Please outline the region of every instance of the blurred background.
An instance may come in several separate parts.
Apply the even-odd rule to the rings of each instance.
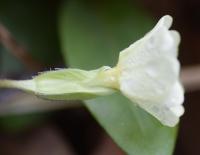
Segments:
[[[16,90],[0,90],[0,154],[3,155],[95,155],[122,155],[124,154],[109,137],[93,118],[87,110],[77,101],[72,106],[63,102],[56,102],[44,101]],[[42,71],[47,70],[66,67],[62,56],[58,30],[58,24],[59,9],[62,7],[63,1],[59,1],[48,0],[44,1],[22,0],[15,1],[7,0],[2,0],[0,3],[0,78],[25,79],[33,76]],[[200,73],[199,65],[200,63],[200,1],[196,0],[139,0],[131,0],[133,7],[141,10],[141,15],[145,14],[155,22],[163,15],[168,14],[174,18],[173,28],[179,31],[181,35],[181,41],[179,58],[184,69],[182,76],[187,82],[191,80],[198,81]],[[186,94],[186,99],[184,104],[186,111],[181,120],[177,143],[175,149],[174,155],[199,155],[200,137],[200,125],[199,121],[200,115],[199,111],[200,107],[198,103],[200,100],[200,89],[198,84],[188,85],[188,91]],[[93,1],[97,6],[101,4],[100,0]]]

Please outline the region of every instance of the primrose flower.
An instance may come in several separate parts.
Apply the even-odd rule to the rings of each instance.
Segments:
[[[41,73],[30,80],[23,80],[19,81],[13,80],[0,80],[0,87],[13,88],[17,88],[34,94],[40,97],[53,100],[59,100],[90,99],[99,96],[108,95],[115,92],[117,90],[121,91],[125,96],[155,117],[165,125],[170,126],[175,126],[178,122],[180,116],[184,113],[184,109],[182,105],[184,98],[184,91],[179,80],[180,65],[177,58],[180,39],[178,32],[169,29],[172,23],[172,18],[168,15],[161,18],[153,30],[152,30],[142,38],[120,53],[117,65],[113,68],[105,66],[95,70],[88,71],[77,69],[61,69],[53,71],[49,71]]]
[[[170,126],[175,126],[178,122],[180,116],[184,113],[184,109],[182,105],[184,98],[184,91],[180,83],[179,79],[180,65],[177,59],[178,51],[178,46],[180,41],[180,37],[177,31],[169,30],[172,23],[172,16],[166,15],[160,19],[156,26],[147,34],[141,39],[136,42],[126,49],[120,52],[119,61],[115,69],[118,74],[119,89],[125,96],[158,119],[165,125]]]

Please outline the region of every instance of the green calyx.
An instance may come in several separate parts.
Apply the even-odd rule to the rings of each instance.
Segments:
[[[23,80],[19,81],[13,80],[0,80],[0,87],[21,89],[21,90],[36,94],[37,96],[48,99],[57,100],[71,100],[88,99],[93,98],[99,96],[111,94],[115,91],[117,83],[116,77],[113,75],[111,75],[113,69],[106,67],[102,67],[96,70],[87,71],[78,69],[62,69],[51,71],[43,72],[36,76],[31,80]]]

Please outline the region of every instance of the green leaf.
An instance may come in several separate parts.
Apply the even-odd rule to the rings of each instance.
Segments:
[[[0,118],[0,122],[1,128],[7,132],[19,132],[24,130],[30,127],[33,127],[39,124],[45,120],[47,117],[48,119],[48,113],[36,113],[38,114],[28,113],[30,114],[20,115],[9,115],[1,116]]]
[[[118,57],[118,52],[125,48],[136,40],[141,37],[153,27],[153,20],[137,6],[129,1],[102,1],[100,2],[71,0],[64,4],[60,16],[60,29],[61,43],[65,60],[68,61],[71,66],[84,69],[94,69],[103,65],[116,65]],[[120,94],[115,94],[105,97],[101,97],[91,100],[85,102],[87,107],[102,126],[115,141],[127,154],[134,155],[168,155],[172,154],[175,143],[177,128],[170,128],[162,125],[154,118],[132,103]]]
[[[8,0],[4,0],[0,2],[0,21],[11,33],[18,42],[26,48],[33,58],[45,65],[54,64],[60,59],[60,53],[59,44],[56,29],[56,17],[57,7],[60,2],[49,2],[41,1],[39,2],[22,0],[16,1]],[[11,60],[5,63],[3,67],[3,71],[7,73],[8,69],[7,66],[12,62],[18,63],[13,56],[5,51],[1,50],[4,57],[10,57]],[[16,65],[15,64],[11,66],[13,66],[13,71]],[[22,65],[21,63],[21,67],[23,67]]]

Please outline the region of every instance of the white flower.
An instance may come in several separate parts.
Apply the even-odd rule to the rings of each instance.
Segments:
[[[147,34],[142,38],[120,53],[119,61],[117,67],[119,70],[119,86],[122,93],[132,101],[136,103],[159,120],[165,125],[170,126],[175,126],[178,122],[180,116],[184,113],[184,109],[182,105],[184,98],[184,91],[179,81],[180,64],[177,59],[178,51],[178,46],[180,41],[180,37],[178,32],[173,30],[169,30],[172,23],[172,16],[166,15],[160,19],[156,26]]]
[[[178,123],[180,116],[184,113],[184,109],[182,105],[184,98],[184,91],[180,83],[179,79],[180,65],[177,59],[178,51],[178,47],[180,40],[178,32],[169,29],[172,23],[172,18],[169,16],[163,16],[153,30],[149,32],[149,33],[126,49],[120,52],[119,60],[117,66],[113,68],[107,67],[103,67],[96,70],[87,71],[76,69],[64,69],[42,73],[30,80],[14,81],[16,80],[0,80],[0,87],[12,88],[16,88],[33,93],[43,98],[55,100],[62,99],[66,100],[75,99],[89,99],[98,96],[111,94],[117,89],[118,89],[133,102],[136,103],[159,120],[165,125],[174,126]]]

